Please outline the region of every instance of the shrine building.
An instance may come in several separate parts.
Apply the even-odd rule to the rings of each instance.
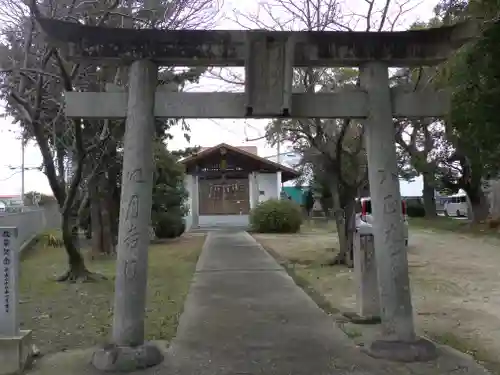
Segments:
[[[270,199],[278,199],[280,196],[282,183],[298,178],[300,174],[291,168],[259,156],[256,147],[236,147],[222,143],[216,146],[208,148],[203,148],[196,154],[181,160],[186,169],[185,185],[189,195],[188,200],[189,212],[186,217],[186,230],[197,228],[225,226],[247,226],[249,222],[249,214],[251,209],[261,202]]]

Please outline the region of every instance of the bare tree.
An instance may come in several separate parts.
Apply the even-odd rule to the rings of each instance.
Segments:
[[[69,269],[59,280],[93,279],[93,275],[87,269],[74,235],[79,223],[78,214],[82,212],[95,186],[110,178],[108,173],[103,179],[102,165],[119,157],[118,151],[123,133],[123,122],[67,120],[64,114],[63,97],[65,91],[103,90],[107,82],[126,84],[126,69],[92,64],[82,65],[65,60],[56,48],[48,44],[37,28],[36,18],[42,16],[99,26],[128,27],[197,28],[211,26],[216,19],[220,3],[215,0],[157,1],[134,2],[80,0],[44,1],[0,0],[0,14],[4,41],[0,47],[1,76],[0,85],[2,98],[7,101],[7,113],[22,125],[26,137],[35,139],[42,154],[44,170],[62,213],[62,234],[69,262]],[[195,79],[202,73],[199,69],[183,71],[178,73],[165,69],[160,72],[160,82],[175,80],[181,83],[190,79]],[[64,164],[69,158],[72,162],[73,168],[70,179],[66,182]],[[168,120],[158,125],[158,133],[164,133],[173,122]],[[115,181],[119,178],[115,172]]]
[[[355,200],[360,189],[367,185],[367,166],[363,138],[363,128],[360,123],[350,119],[326,120],[319,119],[293,120],[285,121],[274,121],[267,129],[268,138],[271,144],[279,140],[294,144],[293,148],[302,155],[301,163],[309,166],[316,182],[328,190],[331,195],[331,202],[339,240],[340,252],[331,262],[352,265],[351,248],[352,248],[355,210]],[[317,87],[322,87],[323,92],[333,90],[330,85],[343,88],[354,87],[356,83],[357,71],[353,69],[337,69],[333,71],[307,69],[297,72],[297,83],[301,82],[301,88],[306,92],[314,92]],[[322,78],[314,75],[319,73],[323,74]],[[323,207],[327,202],[322,202]]]
[[[367,170],[366,155],[363,142],[363,125],[351,119],[328,120],[312,119],[307,121],[301,120],[273,121],[267,129],[268,140],[272,143],[278,139],[293,144],[294,149],[302,154],[302,165],[310,166],[315,178],[330,188],[333,204],[333,211],[339,236],[340,252],[332,262],[352,264],[351,253],[354,227],[355,199],[359,191],[367,187]],[[338,0],[267,0],[257,2],[255,10],[249,13],[236,12],[231,20],[242,28],[290,31],[352,31],[356,30],[373,31],[392,30],[397,29],[404,15],[416,4],[410,0],[399,1],[395,0],[364,0],[363,6],[356,9],[349,9],[350,2]],[[358,86],[357,69],[348,68],[332,69],[303,68],[295,69],[294,80],[295,89],[306,93],[323,92],[333,92],[343,88]],[[211,74],[229,84],[241,85],[244,81],[243,77],[233,70],[222,69],[214,70]]]
[[[417,119],[400,118],[394,120],[396,130],[395,135],[397,145],[400,152],[400,162],[407,161],[410,165],[415,174],[410,173],[410,178],[420,174],[423,176],[423,198],[426,216],[430,218],[437,216],[436,208],[435,195],[436,185],[440,153],[435,152],[439,148],[448,147],[444,137],[445,133],[444,128],[438,119],[433,118]],[[392,82],[400,88],[410,91],[415,91],[423,88],[427,88],[432,85],[430,69],[410,69],[407,68],[398,70],[396,74],[392,77]],[[402,177],[406,177],[403,173]]]
[[[66,62],[56,49],[46,44],[43,37],[37,30],[35,17],[40,11],[35,1],[31,3],[31,11],[21,2],[12,1],[4,4],[12,9],[11,13],[3,13],[2,17],[10,17],[6,27],[2,30],[7,42],[3,49],[2,62],[2,93],[7,102],[7,112],[22,124],[25,138],[35,138],[42,155],[44,170],[62,213],[62,234],[69,261],[69,271],[60,279],[92,278],[78,249],[74,234],[74,205],[83,177],[83,167],[88,155],[92,153],[102,160],[109,132],[105,129],[89,138],[85,138],[83,124],[81,120],[68,121],[63,114],[62,99],[63,91],[73,91],[84,78],[84,73],[79,66]],[[39,7],[48,14],[59,17],[68,17],[72,15],[71,3],[60,2],[56,5],[44,0]],[[70,181],[64,181],[64,162],[68,156],[68,150],[73,155],[74,165],[74,172]]]

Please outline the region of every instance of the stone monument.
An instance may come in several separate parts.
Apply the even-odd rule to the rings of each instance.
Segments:
[[[407,361],[431,359],[437,354],[431,342],[416,338],[409,285],[407,256],[404,238],[392,117],[443,117],[448,111],[451,97],[447,91],[420,91],[393,89],[389,87],[388,68],[428,66],[443,62],[459,47],[477,35],[478,25],[474,20],[439,28],[398,32],[298,32],[199,30],[144,30],[97,27],[39,17],[37,21],[48,38],[70,59],[77,61],[112,63],[131,65],[128,92],[65,92],[66,116],[74,118],[127,118],[121,203],[114,320],[113,325],[113,344],[96,352],[93,364],[102,369],[117,369],[112,363],[127,362],[123,369],[150,366],[161,360],[161,354],[152,346],[145,344],[143,335],[147,263],[147,241],[151,194],[151,145],[154,118],[352,118],[364,121],[369,165],[369,180],[373,205],[375,246],[383,337],[370,345],[368,352],[373,356]],[[155,89],[156,66],[244,66],[246,73],[245,93],[212,92],[181,93]],[[360,69],[360,88],[336,93],[292,93],[292,68],[354,66]]]
[[[1,265],[1,272],[2,276],[1,281],[0,304],[0,375],[15,374],[22,372],[29,359],[31,350],[31,330],[19,330],[18,314],[19,288],[19,259],[20,251],[17,228],[11,227],[0,227],[0,238],[2,242]]]

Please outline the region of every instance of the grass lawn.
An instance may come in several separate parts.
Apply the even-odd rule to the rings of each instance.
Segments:
[[[63,248],[51,248],[39,243],[34,249],[27,253],[21,264],[21,290],[20,319],[22,327],[33,330],[34,342],[44,354],[71,349],[88,347],[106,341],[109,336],[112,320],[112,314],[115,266],[115,259],[102,259],[86,262],[91,271],[98,272],[106,276],[108,280],[91,283],[70,284],[53,282],[55,276],[63,273],[66,269],[66,256]],[[153,340],[170,340],[175,334],[179,318],[189,289],[195,266],[203,244],[204,236],[192,236],[188,235],[164,244],[150,246],[146,330],[146,338]]]
[[[337,230],[334,219],[326,220],[323,218],[312,218],[314,219],[304,220],[303,224],[302,224],[300,232],[304,234],[329,233],[336,232]]]
[[[488,223],[480,223],[472,225],[466,220],[459,220],[443,216],[439,216],[433,219],[421,218],[408,218],[410,227],[425,229],[431,229],[436,230],[458,232],[478,236],[483,236],[487,235],[500,237],[500,234],[497,228],[491,228]]]
[[[458,219],[442,216],[437,216],[435,219],[408,217],[410,228],[421,229],[429,229],[438,231],[459,232],[463,234],[467,234],[477,236],[495,236],[500,238],[500,226],[497,228],[491,228],[488,222],[471,225],[466,219]],[[321,218],[320,219],[306,220],[302,226],[301,233],[311,233],[315,234],[324,232],[335,233],[336,229],[335,221],[331,219],[327,221]]]

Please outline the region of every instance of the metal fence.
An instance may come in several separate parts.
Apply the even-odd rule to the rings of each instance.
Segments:
[[[0,213],[0,227],[4,226],[17,227],[19,241],[21,248],[30,241],[37,235],[42,233],[47,230],[60,227],[61,219],[58,205],[49,205],[42,208],[16,213]]]

